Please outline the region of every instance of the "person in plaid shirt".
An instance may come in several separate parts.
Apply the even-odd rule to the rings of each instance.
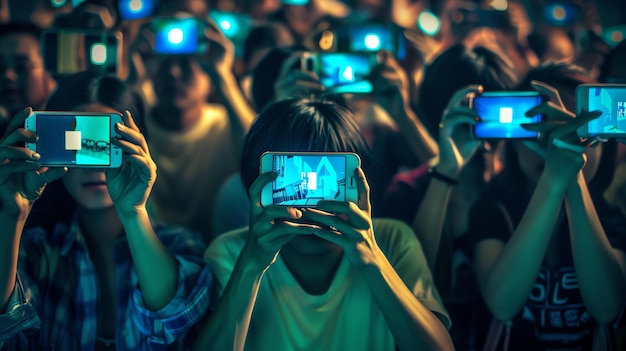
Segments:
[[[153,228],[146,211],[145,204],[156,178],[156,166],[152,160],[145,140],[128,111],[123,114],[123,125],[119,124],[114,128],[121,137],[112,141],[124,152],[122,168],[96,169],[41,168],[40,155],[15,143],[37,142],[36,134],[21,127],[32,110],[26,109],[13,118],[0,142],[0,293],[0,350],[166,350],[183,349],[185,332],[206,313],[209,307],[212,276],[208,267],[201,259],[203,248],[201,238],[181,228]],[[47,184],[61,177],[67,191],[77,205],[70,223],[59,222],[52,228],[39,227],[23,230],[33,205]],[[76,90],[71,108],[78,111],[114,113],[125,108],[116,104],[111,91],[125,92],[123,82],[111,77],[98,78],[83,74],[76,77],[90,89]],[[69,206],[58,197],[56,207]]]

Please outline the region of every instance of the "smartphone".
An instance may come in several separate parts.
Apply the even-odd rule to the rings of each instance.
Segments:
[[[576,24],[582,19],[582,11],[580,7],[575,4],[570,0],[547,0],[543,5],[541,9],[542,18],[545,23],[551,26],[571,26]]]
[[[314,72],[319,78],[322,85],[326,88],[329,93],[370,93],[373,89],[373,85],[367,78],[373,68],[377,63],[376,54],[372,53],[353,53],[326,52],[322,53],[312,53],[305,57],[305,69]]]
[[[145,18],[151,16],[156,12],[157,8],[157,0],[118,0],[117,2],[119,15],[122,20],[133,20]]]
[[[169,55],[179,55],[200,54],[205,53],[208,47],[208,43],[204,39],[204,30],[207,24],[198,18],[188,17],[183,18],[179,17],[155,17],[150,24],[155,35],[154,51],[158,54]]]
[[[484,92],[470,99],[470,107],[476,111],[481,121],[475,124],[473,130],[474,137],[480,139],[533,139],[539,137],[538,132],[525,130],[521,125],[526,124],[537,123],[542,120],[542,115],[537,115],[530,117],[526,117],[525,114],[530,109],[539,105],[543,102],[543,97],[539,92],[531,91],[523,91],[519,92],[511,91],[498,91],[494,92]]]
[[[284,5],[285,5],[304,6],[309,4],[310,0],[283,0],[280,2]]]
[[[57,28],[44,30],[41,36],[41,43],[45,70],[57,74],[71,74],[88,70],[94,70],[105,73],[117,75],[120,67],[122,38],[121,33],[108,31]]]
[[[348,25],[338,29],[338,37],[340,41],[339,48],[340,51],[354,52],[377,52],[381,50],[386,50],[390,52],[397,58],[402,59],[406,58],[406,39],[402,30],[398,26],[387,24],[371,24]]]
[[[586,125],[578,129],[578,134],[582,137],[597,136],[603,138],[622,138],[626,137],[626,84],[581,84],[576,89],[576,110],[578,114],[584,111],[594,111],[599,110],[603,114],[598,118],[591,121]]]
[[[209,17],[216,23],[227,38],[234,42],[239,42],[243,43],[247,37],[251,27],[251,17],[246,14],[223,11],[213,10],[209,12]]]
[[[338,153],[304,152],[291,153],[277,152],[266,152],[261,157],[260,163],[261,173],[275,171],[279,176],[262,190],[261,206],[278,205],[300,207],[315,207],[320,200],[349,201],[358,202],[358,192],[354,171],[361,163],[360,157],[354,153]]]
[[[40,162],[45,166],[63,167],[112,168],[120,167],[122,163],[122,150],[110,142],[114,138],[120,137],[114,127],[115,123],[122,123],[122,116],[118,114],[74,112],[57,112],[35,111],[25,120],[25,129],[35,132],[39,138],[37,143],[26,143],[27,148],[41,154]]]

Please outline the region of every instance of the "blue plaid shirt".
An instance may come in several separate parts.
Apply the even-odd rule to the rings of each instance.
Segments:
[[[57,225],[50,234],[38,227],[23,233],[16,283],[7,311],[0,315],[0,350],[60,350],[65,351],[82,350],[96,350],[99,290],[99,281],[84,239],[75,220],[69,229],[66,225]],[[116,350],[178,350],[183,348],[181,336],[207,312],[209,306],[212,276],[202,257],[204,246],[200,238],[180,228],[167,227],[154,229],[158,236],[178,262],[178,288],[172,301],[160,311],[150,311],[144,307],[142,294],[138,287],[138,280],[126,239],[122,239],[115,245],[115,255],[119,308],[115,342]]]

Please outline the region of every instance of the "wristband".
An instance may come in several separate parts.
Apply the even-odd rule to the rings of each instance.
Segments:
[[[448,176],[438,172],[435,167],[431,167],[428,171],[431,177],[441,181],[449,185],[453,186],[458,184],[460,182],[456,179]]]

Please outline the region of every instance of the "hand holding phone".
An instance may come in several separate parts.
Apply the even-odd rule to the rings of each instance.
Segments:
[[[626,84],[581,84],[576,89],[576,110],[577,114],[592,111],[601,111],[601,116],[578,129],[578,134],[582,137],[597,137],[602,139],[617,138],[626,138]]]
[[[273,171],[278,175],[276,179],[263,188],[261,196],[261,206],[276,205],[298,207],[315,207],[320,200],[329,200],[349,202],[357,202],[359,194],[354,176],[356,168],[360,167],[360,159],[357,154],[349,153],[295,152],[297,153],[267,152],[261,156],[261,174]]]
[[[480,118],[480,121],[474,125],[473,134],[477,139],[535,139],[539,137],[539,132],[526,130],[522,125],[542,122],[542,115],[537,115],[528,117],[524,114],[532,108],[542,104],[543,98],[539,92],[533,91],[524,91],[520,92],[508,91],[499,91],[497,92],[485,92],[475,95],[470,101],[470,107],[474,109]]]
[[[120,137],[115,128],[116,123],[122,123],[122,115],[106,113],[59,112],[34,111],[24,122],[25,129],[38,134],[38,142],[26,142],[26,148],[41,155],[39,162],[42,166],[63,167],[112,168],[120,167],[122,163],[122,151],[120,147],[115,145],[112,140]]]
[[[66,168],[42,168],[40,161],[41,156],[37,153],[24,147],[17,146],[15,144],[36,142],[37,136],[34,132],[22,129],[24,123],[31,113],[31,109],[27,108],[19,112],[9,120],[8,126],[0,140],[0,155],[4,155],[0,159],[0,210],[4,213],[19,214],[28,214],[33,201],[38,199],[47,183],[59,178],[66,172]]]

